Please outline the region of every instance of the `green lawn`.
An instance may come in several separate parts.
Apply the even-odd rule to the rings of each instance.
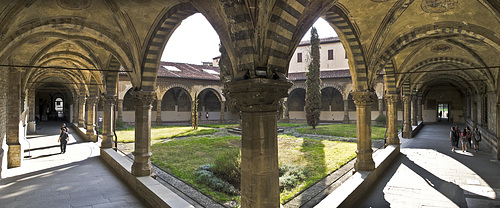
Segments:
[[[241,148],[241,137],[233,136],[219,138],[209,137],[200,137],[193,139],[170,140],[166,142],[152,145],[152,161],[157,165],[161,167],[180,178],[190,183],[207,194],[222,202],[229,201],[239,201],[239,197],[229,196],[225,194],[215,191],[204,185],[196,183],[196,177],[194,173],[201,165],[214,163],[216,156],[229,149]],[[300,183],[294,188],[290,190],[284,190],[281,194],[281,202],[285,201],[300,191],[324,177],[329,173],[334,171],[355,157],[356,143],[300,138],[284,135],[278,136],[279,165],[294,165],[303,168],[307,174],[307,180]]]
[[[172,138],[190,136],[204,135],[211,134],[218,131],[218,130],[212,128],[204,127],[200,127],[196,130],[189,126],[152,126],[151,131],[151,140],[159,140],[161,139]],[[125,129],[120,130],[116,130],[117,137],[119,142],[127,143],[135,141],[135,127],[130,127]]]
[[[357,133],[356,124],[331,124],[327,125],[322,125],[316,126],[316,130],[311,127],[305,127],[295,129],[300,133],[309,134],[329,135],[352,138],[356,138],[357,137]],[[379,127],[373,126],[371,127],[372,139],[383,139],[385,134],[386,128],[384,127]]]

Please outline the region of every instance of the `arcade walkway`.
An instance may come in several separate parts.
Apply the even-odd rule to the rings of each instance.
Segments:
[[[369,192],[356,207],[403,207],[407,208],[426,207],[500,207],[500,165],[498,160],[493,160],[490,152],[485,151],[485,147],[481,147],[479,152],[470,151],[463,153],[461,149],[455,152],[451,152],[451,145],[449,139],[449,131],[452,123],[439,123],[437,124],[426,124],[415,138],[402,140],[401,155],[393,164],[378,183]],[[464,125],[459,126],[463,129]]]
[[[31,151],[25,151],[25,156],[32,156],[29,158],[25,158],[21,167],[17,168],[4,170],[0,184],[0,207],[6,208],[15,207],[90,207],[94,208],[123,207],[148,207],[111,171],[99,157],[99,148],[96,143],[82,142],[70,127],[70,140],[65,154],[60,154],[60,149],[57,140],[61,122],[43,122],[35,135],[28,135],[27,141],[31,147]]]

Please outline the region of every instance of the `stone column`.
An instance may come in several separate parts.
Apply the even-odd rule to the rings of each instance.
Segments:
[[[79,110],[79,114],[78,127],[84,127],[85,125],[85,119],[86,101],[86,95],[82,93],[79,97],[79,107],[78,105]]]
[[[382,98],[383,99],[378,99],[378,105],[379,111],[379,115],[383,115],[384,109],[384,99]]]
[[[116,102],[116,96],[112,95],[106,95],[102,97],[104,102],[103,103],[103,120],[102,133],[102,137],[101,148],[114,148],[116,144],[114,144],[113,139],[114,133],[113,135],[113,130],[115,114],[114,106]]]
[[[477,97],[476,95],[472,95],[473,104],[472,105],[472,116],[473,124],[473,128],[476,128],[477,127],[478,119],[478,114],[477,110],[478,112],[477,101]]]
[[[343,122],[344,124],[348,124],[349,122],[349,113],[348,104],[349,104],[348,100],[344,100],[344,115]]]
[[[225,106],[225,101],[221,101],[220,117],[220,123],[224,123],[224,114],[225,110],[224,112]]]
[[[412,96],[411,105],[412,114],[412,118],[411,120],[412,124],[410,125],[415,126],[419,125],[418,124],[417,119],[417,113],[418,115],[417,110],[418,112],[417,103],[417,98],[416,96]]]
[[[420,96],[418,97],[417,98],[417,115],[418,121],[424,122],[423,121],[423,112],[422,101],[422,97]]]
[[[234,81],[228,84],[230,94],[236,101],[238,106],[241,111],[242,142],[241,159],[241,207],[280,207],[279,184],[278,157],[277,136],[277,125],[279,102],[281,98],[287,96],[287,90],[293,84],[286,81],[279,81],[268,79],[256,78],[239,81]]]
[[[123,121],[123,99],[118,99],[117,102],[117,119],[121,121]]]
[[[387,107],[387,114],[386,118],[387,126],[387,144],[392,145],[396,144],[397,145],[401,144],[400,143],[398,133],[397,118],[398,120],[397,109],[397,105],[399,97],[398,94],[393,94],[389,95],[386,95]]]
[[[410,122],[411,118],[410,99],[410,97],[408,96],[404,96],[402,97],[404,110],[403,123],[403,133],[402,137],[405,138],[411,138],[412,127]]]
[[[91,97],[87,98],[87,117],[86,132],[86,136],[87,134],[89,140],[93,142],[97,142],[97,136],[95,130],[96,125],[95,118],[95,110],[98,99],[97,97]]]
[[[375,164],[372,157],[371,138],[371,106],[376,98],[376,94],[373,92],[356,92],[351,92],[356,106],[357,122],[357,159],[354,165],[355,171],[370,171],[375,168]]]
[[[289,123],[290,122],[289,109],[289,102],[287,98],[286,97],[284,101],[285,103],[285,107],[284,118],[285,122]]]
[[[15,68],[9,68],[9,74],[7,92],[7,106],[6,139],[6,143],[8,147],[7,154],[7,168],[13,168],[21,166],[22,156],[22,149],[21,145],[19,141],[21,130],[20,132],[21,114],[21,71]]]
[[[28,121],[34,121],[35,119],[35,111],[36,107],[35,100],[35,95],[34,90],[30,90],[30,92],[28,94]]]
[[[74,103],[73,106],[73,114],[72,123],[76,125],[78,125],[79,119],[79,99],[80,98],[76,97],[73,102]]]
[[[150,161],[151,153],[151,115],[152,103],[156,95],[156,91],[132,91],[131,93],[136,106],[135,115],[135,149],[133,153],[134,157],[134,161],[131,169],[134,176],[147,176],[151,175],[152,171],[151,160]]]
[[[161,115],[162,115],[161,106],[161,104],[162,100],[157,100],[156,113],[156,124],[158,125],[162,125],[163,123]]]

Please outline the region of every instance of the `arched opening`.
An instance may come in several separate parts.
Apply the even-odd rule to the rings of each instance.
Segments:
[[[219,120],[221,111],[221,102],[220,97],[221,95],[216,91],[212,89],[205,89],[199,93],[198,98],[198,113],[199,119],[208,121],[209,120]]]
[[[342,94],[335,88],[331,87],[326,87],[328,88],[323,88],[321,91],[321,114],[320,119],[323,123],[326,122],[330,122],[341,121],[343,120],[344,112],[343,114],[344,109],[344,105],[343,98]]]
[[[184,89],[180,87],[175,87],[168,90],[163,96],[161,106],[162,116],[162,120],[166,122],[183,121],[189,121],[191,117],[191,97],[188,92]]]

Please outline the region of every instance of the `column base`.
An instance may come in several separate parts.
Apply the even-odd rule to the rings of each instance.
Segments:
[[[19,167],[21,166],[22,156],[22,149],[21,144],[8,144],[7,159],[7,168],[12,168]]]
[[[411,138],[411,134],[412,136],[411,131],[405,131],[402,133],[402,137],[405,138]]]
[[[354,167],[356,171],[371,171],[375,169],[375,164],[373,160],[372,153],[373,152],[370,147],[370,149],[368,150],[361,151],[359,150],[356,151],[357,155],[357,157]]]
[[[131,169],[132,175],[137,176],[149,176],[152,174],[152,170],[151,163],[144,163],[136,161],[134,161],[132,166]]]
[[[114,139],[113,135],[102,135],[101,149],[102,148],[114,148],[115,146],[113,139]]]

